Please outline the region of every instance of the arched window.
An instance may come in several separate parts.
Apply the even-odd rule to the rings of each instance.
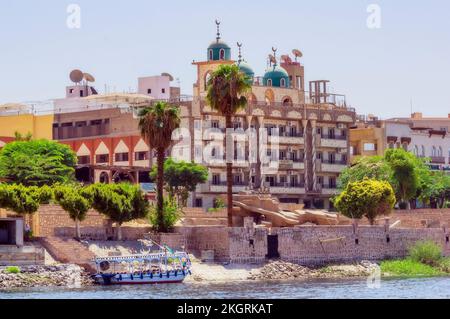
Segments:
[[[442,147],[439,147],[438,150],[438,154],[437,155],[438,157],[442,157],[443,155],[443,151]]]
[[[267,86],[272,86],[272,79],[268,79],[267,82]]]
[[[435,157],[436,157],[436,148],[434,145],[432,148],[432,156]]]
[[[213,60],[213,51],[211,48],[209,51],[209,59],[212,60]]]
[[[421,156],[424,157],[426,156],[425,148],[422,144],[421,151]]]
[[[220,51],[220,60],[224,60],[225,58],[225,51],[226,50],[222,49]]]
[[[292,101],[290,97],[285,97],[282,102],[283,102],[283,106],[290,106],[292,105]]]
[[[283,77],[280,81],[280,87],[286,87],[286,81]]]

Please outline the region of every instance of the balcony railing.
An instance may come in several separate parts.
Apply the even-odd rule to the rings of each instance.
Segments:
[[[322,139],[339,140],[347,140],[347,136],[345,135],[332,135],[322,134],[321,137]]]
[[[323,159],[322,162],[323,164],[340,165],[347,165],[348,163],[348,161],[346,160],[331,160]]]
[[[267,186],[271,187],[288,188],[303,188],[305,187],[304,183],[291,183],[287,182],[285,183],[271,183]]]
[[[438,164],[445,164],[445,157],[438,157],[434,156],[434,158],[432,155],[431,159],[431,163]]]

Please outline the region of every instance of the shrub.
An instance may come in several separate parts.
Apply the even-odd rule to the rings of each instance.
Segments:
[[[20,268],[16,266],[8,266],[7,268],[6,266],[5,272],[9,274],[16,274],[20,273]]]
[[[442,248],[434,242],[430,241],[419,241],[413,246],[409,248],[409,252],[408,254],[411,259],[415,261],[420,262],[427,265],[434,266],[438,265],[440,260],[442,259]]]
[[[440,270],[433,267],[411,259],[411,258],[403,260],[383,261],[380,266],[382,273],[389,273],[390,275],[401,276],[435,276],[443,274]]]
[[[157,208],[155,205],[151,206],[150,211],[148,216],[149,220],[153,227],[156,231],[160,231],[162,229],[172,230],[175,224],[179,221],[182,216],[182,212],[176,202],[173,198],[168,198],[164,200],[163,220],[159,220],[159,217],[157,212]]]

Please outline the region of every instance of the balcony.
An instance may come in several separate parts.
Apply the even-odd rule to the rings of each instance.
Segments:
[[[278,137],[278,143],[281,144],[292,144],[296,145],[300,144],[304,144],[304,142],[303,133],[285,133],[278,136],[277,136],[269,134],[268,139],[270,143],[273,143]]]
[[[317,142],[316,146],[322,147],[333,148],[347,148],[348,146],[347,140],[347,136],[340,136],[318,135]]]
[[[270,192],[270,193],[275,194],[305,194],[306,192],[304,183],[273,183],[269,186]]]
[[[281,158],[283,159],[279,159],[278,164],[279,162],[279,169],[283,170],[300,169],[304,169],[304,163],[303,159],[293,159]],[[276,159],[272,159],[272,161],[276,161]]]
[[[211,182],[207,184],[204,185],[207,185],[207,191],[215,193],[226,193],[227,191],[227,182],[219,182],[213,183],[215,182]],[[233,183],[233,193],[237,193],[241,191],[244,191],[247,187],[248,189],[248,184],[246,184],[242,182],[236,183],[237,182]]]
[[[110,124],[99,124],[101,125],[79,126],[81,127],[73,126],[65,126],[53,127],[53,138],[56,140],[61,140],[77,138],[82,138],[96,136],[101,136],[110,134]]]
[[[320,170],[318,171],[326,172],[339,173],[347,167],[347,162],[345,161],[319,160],[320,162]]]
[[[445,157],[441,157],[434,156],[430,157],[431,161],[431,163],[436,164],[445,164]]]
[[[337,186],[333,184],[319,184],[318,187],[318,189],[320,189],[322,194],[329,195],[333,195],[337,193],[338,193]]]

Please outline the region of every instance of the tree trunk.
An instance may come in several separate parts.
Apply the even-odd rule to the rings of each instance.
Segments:
[[[116,227],[117,229],[117,240],[120,241],[122,240],[122,232],[121,223],[117,223]]]
[[[164,201],[163,197],[164,179],[164,166],[165,150],[162,148],[158,148],[157,153],[157,212],[159,225],[158,226],[158,230],[161,232],[166,232],[167,230],[163,222],[164,214]]]
[[[227,211],[228,227],[233,227],[233,213],[232,215],[233,207],[233,199],[232,188],[233,184],[232,167],[232,161],[230,159],[234,158],[234,154],[227,154],[231,151],[235,151],[229,149],[229,145],[233,142],[228,140],[233,137],[226,133],[226,154],[227,161],[226,165],[227,171]],[[231,116],[227,114],[226,119],[226,129],[228,134],[228,130],[232,128]]]
[[[76,221],[75,219],[76,233],[76,239],[80,240],[81,238],[80,223],[81,222],[77,219]]]

